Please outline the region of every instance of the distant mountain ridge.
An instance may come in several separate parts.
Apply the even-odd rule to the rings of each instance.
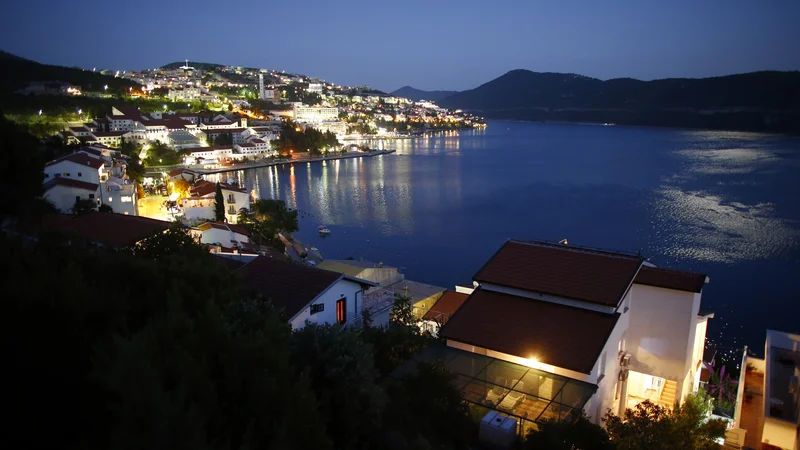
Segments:
[[[390,93],[393,96],[406,98],[415,101],[426,100],[436,102],[444,98],[452,95],[458,93],[458,91],[449,91],[445,90],[427,91],[417,89],[410,86],[405,86]]]
[[[612,122],[622,124],[767,131],[800,132],[800,72],[765,71],[710,78],[692,79],[677,78],[647,81],[625,78],[602,80],[575,74],[539,73],[526,70],[514,70],[478,87],[442,98],[439,102],[440,106],[474,111],[489,118],[543,121],[569,121]]]

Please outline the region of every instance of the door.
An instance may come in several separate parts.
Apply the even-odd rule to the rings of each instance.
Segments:
[[[336,319],[337,323],[342,323],[346,322],[347,313],[346,302],[346,297],[344,297],[339,300],[337,300],[336,305]]]

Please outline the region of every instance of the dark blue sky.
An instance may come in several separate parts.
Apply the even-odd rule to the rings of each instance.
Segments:
[[[800,0],[562,0],[558,1],[514,0],[475,1],[405,0],[280,1],[164,0],[6,0],[0,20],[0,49],[45,63],[124,69],[150,68],[186,58],[190,60],[271,68],[303,73],[343,84],[367,84],[389,91],[407,84],[423,89],[470,89],[517,67],[538,71],[573,72],[604,79],[618,77],[649,79],[669,77],[702,77],[767,69],[800,70]]]

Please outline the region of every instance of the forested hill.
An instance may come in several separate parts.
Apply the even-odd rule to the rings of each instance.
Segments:
[[[679,78],[645,81],[628,78],[611,79],[605,81],[576,74],[540,73],[524,70],[514,70],[474,89],[457,93],[440,100],[441,106],[477,111],[482,115],[493,118],[532,120],[613,122],[623,124],[776,131],[800,132],[800,72],[765,71],[719,77],[696,79]]]
[[[85,69],[43,64],[14,55],[0,50],[0,64],[2,68],[0,72],[0,93],[8,93],[27,86],[32,82],[39,81],[47,82],[60,81],[79,86],[86,91],[105,91],[104,87],[108,85],[108,92],[114,92],[121,90],[127,91],[129,87],[137,87],[138,85],[132,81],[103,74]]]
[[[458,91],[448,91],[444,90],[428,91],[420,90],[409,86],[405,86],[392,92],[391,95],[406,98],[415,101],[426,100],[435,102],[452,95],[458,93]]]

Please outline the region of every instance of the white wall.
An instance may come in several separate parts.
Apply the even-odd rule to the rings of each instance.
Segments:
[[[95,200],[98,200],[99,190],[92,192],[81,188],[77,188],[69,186],[64,186],[58,185],[45,192],[44,199],[50,202],[62,213],[71,213],[76,201],[76,197],[80,197],[82,199],[89,199],[92,194]]]
[[[213,220],[215,216],[214,206],[204,206],[202,207],[184,207],[185,216],[187,220],[193,221],[198,220]]]
[[[762,442],[781,447],[783,449],[794,450],[797,443],[797,436],[798,430],[796,425],[789,422],[768,417],[765,417],[762,439]]]
[[[226,217],[229,223],[236,224],[240,208],[250,208],[250,194],[237,191],[222,189],[222,191],[225,201],[225,211]],[[230,202],[231,195],[234,202]]]
[[[384,287],[400,281],[404,280],[404,275],[400,273],[397,268],[383,268],[377,267],[375,268],[366,268],[357,276],[360,278],[377,283],[381,286]]]
[[[320,296],[309,304],[294,317],[289,321],[293,329],[303,328],[306,322],[321,324],[325,323],[332,324],[336,324],[336,302],[343,297],[346,297],[346,311],[348,320],[355,317],[360,317],[363,300],[362,286],[358,283],[343,279],[341,279],[332,286]],[[310,314],[310,304],[324,304],[324,311],[313,314]]]
[[[249,238],[247,236],[231,231],[214,228],[213,227],[202,232],[200,242],[206,244],[213,244],[218,243],[225,247],[232,247],[232,240],[245,243],[249,242]]]
[[[96,184],[100,183],[102,167],[97,169],[70,161],[62,161],[45,167],[44,172],[47,176],[45,177],[44,182],[52,180],[56,174],[60,174],[59,176],[72,179]],[[81,154],[90,160],[102,161],[95,157]]]
[[[677,381],[680,389],[689,370],[695,343],[695,335],[697,331],[697,313],[699,309],[699,296],[692,293],[636,284],[631,288],[630,324],[627,336],[627,351],[631,353],[631,370],[671,380]],[[682,398],[682,393],[676,394]]]
[[[597,392],[590,399],[584,408],[592,423],[601,424],[601,420],[606,411],[613,408],[619,374],[621,370],[619,362],[619,351],[626,351],[626,344],[631,314],[631,310],[624,312],[620,311],[621,315],[610,335],[591,372],[590,381],[598,386]],[[621,395],[620,403],[626,399]]]

